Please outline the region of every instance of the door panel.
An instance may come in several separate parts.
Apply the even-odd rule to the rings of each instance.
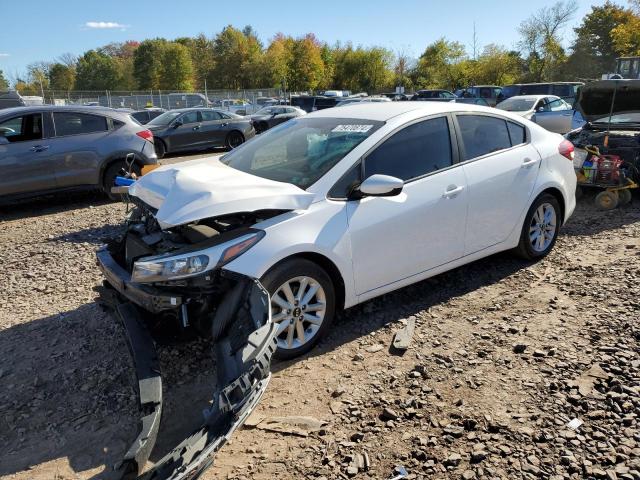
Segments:
[[[43,138],[43,125],[41,113],[31,114],[13,117],[0,122],[0,126],[3,130],[3,136],[9,141],[0,145],[0,195],[8,195],[34,192],[57,188],[55,174],[49,151],[50,145],[49,139]]]
[[[104,116],[75,112],[53,112],[54,127],[56,136],[50,140],[50,153],[56,175],[56,180],[59,187],[65,187],[95,184],[96,180],[96,173],[99,169],[101,158],[99,151],[99,145],[109,134],[107,120]]]
[[[392,197],[375,197],[348,202],[347,209],[352,248],[353,267],[356,293],[360,294],[392,283],[460,258],[464,252],[464,237],[468,194],[463,167],[454,167],[407,184],[399,195]],[[446,191],[461,188],[459,192],[445,196]]]
[[[172,130],[169,136],[171,145],[171,150],[183,149],[187,149],[191,147],[197,147],[203,141],[202,136],[200,131],[201,127],[200,114],[196,111],[184,113],[178,120],[183,121],[183,124]]]
[[[201,113],[202,123],[200,129],[202,137],[201,145],[218,146],[223,143],[225,135],[224,127],[227,124],[228,120],[224,120],[218,112],[214,111],[209,111],[203,110]]]
[[[514,228],[519,228],[517,222],[524,210],[528,207],[541,163],[539,153],[529,144],[524,144],[512,149],[476,160],[464,165],[469,188],[469,206],[466,239],[465,254],[473,253],[506,240]]]
[[[565,134],[570,131],[572,127],[573,110],[562,110],[560,111],[536,112],[534,119],[535,123],[552,132]]]

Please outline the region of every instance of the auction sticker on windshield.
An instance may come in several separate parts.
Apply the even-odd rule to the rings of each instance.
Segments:
[[[331,132],[338,132],[361,133],[365,133],[369,131],[374,126],[370,124],[359,125],[355,124],[340,124],[335,127]]]

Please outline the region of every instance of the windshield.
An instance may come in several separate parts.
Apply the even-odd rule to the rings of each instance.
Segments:
[[[330,118],[296,118],[264,133],[224,156],[222,162],[236,169],[259,177],[293,184],[304,190],[317,181],[352,150],[380,127],[383,122],[360,119]]]
[[[533,108],[533,107],[537,99],[528,99],[510,98],[498,104],[495,108],[501,109],[507,111],[527,111]]]
[[[623,124],[627,123],[640,124],[640,112],[631,112],[627,113],[615,114],[611,116],[611,124]],[[605,116],[594,121],[591,123],[595,123],[599,124],[604,123],[609,123],[609,116]]]
[[[168,125],[183,112],[166,112],[149,121],[147,125]]]

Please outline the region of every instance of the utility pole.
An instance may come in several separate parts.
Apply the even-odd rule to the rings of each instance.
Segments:
[[[477,61],[477,43],[476,24],[474,20],[473,25],[473,38],[472,42],[473,54],[473,59]]]

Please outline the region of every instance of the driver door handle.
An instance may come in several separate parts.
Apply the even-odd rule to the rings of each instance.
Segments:
[[[445,198],[450,198],[456,196],[456,195],[464,190],[464,186],[459,186],[451,185],[445,191],[442,196]]]
[[[37,145],[35,146],[30,148],[30,151],[35,152],[41,152],[45,151],[49,149],[49,146],[47,145]]]
[[[200,130],[201,126],[199,125],[197,125],[193,127],[193,128],[191,129],[195,131]]]
[[[538,161],[537,159],[533,159],[525,158],[522,164],[522,168],[527,168],[537,163]]]

